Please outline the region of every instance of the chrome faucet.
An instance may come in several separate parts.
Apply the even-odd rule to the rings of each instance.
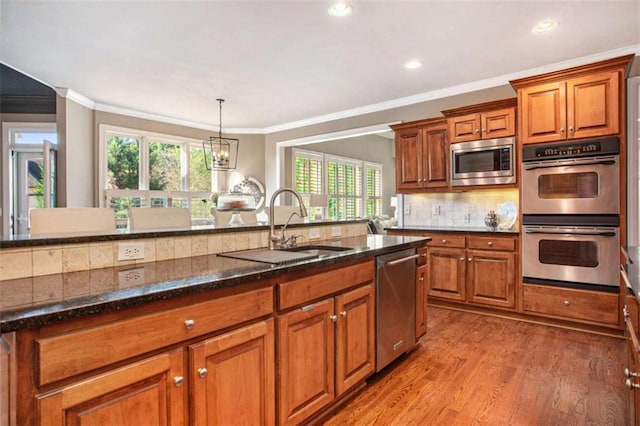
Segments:
[[[270,225],[269,236],[269,248],[273,249],[285,246],[287,244],[288,240],[285,235],[285,230],[293,216],[297,215],[301,218],[305,218],[308,214],[301,195],[291,188],[280,188],[274,192],[271,198],[269,208],[269,221]],[[300,210],[299,214],[295,212],[291,214],[282,228],[281,235],[275,235],[274,216],[275,208],[274,204],[277,197],[284,192],[291,192],[297,199],[299,204]]]

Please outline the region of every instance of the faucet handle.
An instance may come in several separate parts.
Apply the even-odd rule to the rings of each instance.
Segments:
[[[293,235],[288,238],[289,246],[292,247],[296,247],[297,245],[297,238],[304,238],[304,236],[302,235]]]

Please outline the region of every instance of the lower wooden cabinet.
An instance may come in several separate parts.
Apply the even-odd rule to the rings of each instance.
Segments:
[[[623,373],[624,375],[625,384],[629,390],[629,425],[640,425],[640,380],[638,375],[640,375],[640,344],[638,336],[640,317],[640,309],[637,298],[632,294],[628,294],[625,300],[625,306],[623,315],[625,324],[625,336],[627,344],[627,357]]]
[[[427,297],[426,284],[428,272],[428,268],[426,264],[417,266],[416,277],[416,340],[426,334],[427,328]]]
[[[64,387],[47,394],[37,396],[37,421],[39,425],[141,425],[145,424],[162,425],[186,425],[186,405],[187,387],[184,376],[184,350],[180,348],[175,350],[124,366],[105,373]]]
[[[226,425],[235,424],[258,425],[274,425],[275,420],[274,322],[270,319],[189,346],[189,376],[192,398],[191,425]]]
[[[278,411],[280,424],[299,424],[328,405],[345,392],[368,377],[375,370],[375,328],[374,291],[373,284],[368,284],[341,294],[305,305],[279,316],[277,325],[279,342],[278,353],[279,364],[278,371]]]
[[[468,257],[467,260],[469,266],[468,275],[469,291],[467,300],[470,302],[490,306],[513,308],[515,305],[515,275],[516,269],[514,252],[496,252],[473,250],[467,252]]]
[[[461,249],[437,248],[430,248],[428,252],[427,263],[427,288],[428,296],[445,299],[459,301],[464,301],[466,297],[466,273],[465,250]]]

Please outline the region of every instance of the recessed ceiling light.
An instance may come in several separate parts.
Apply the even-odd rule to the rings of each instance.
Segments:
[[[410,60],[404,64],[404,67],[407,69],[416,69],[421,67],[422,65],[421,61],[417,60]]]
[[[548,19],[540,22],[531,30],[536,34],[543,34],[551,31],[558,25],[557,21]]]
[[[331,16],[341,17],[350,15],[352,12],[352,7],[348,4],[344,2],[336,2],[329,7],[328,12]]]

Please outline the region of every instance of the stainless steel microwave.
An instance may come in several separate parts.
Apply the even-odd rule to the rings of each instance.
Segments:
[[[451,186],[508,184],[516,182],[515,165],[515,137],[506,138],[490,139],[450,144],[451,160]]]

